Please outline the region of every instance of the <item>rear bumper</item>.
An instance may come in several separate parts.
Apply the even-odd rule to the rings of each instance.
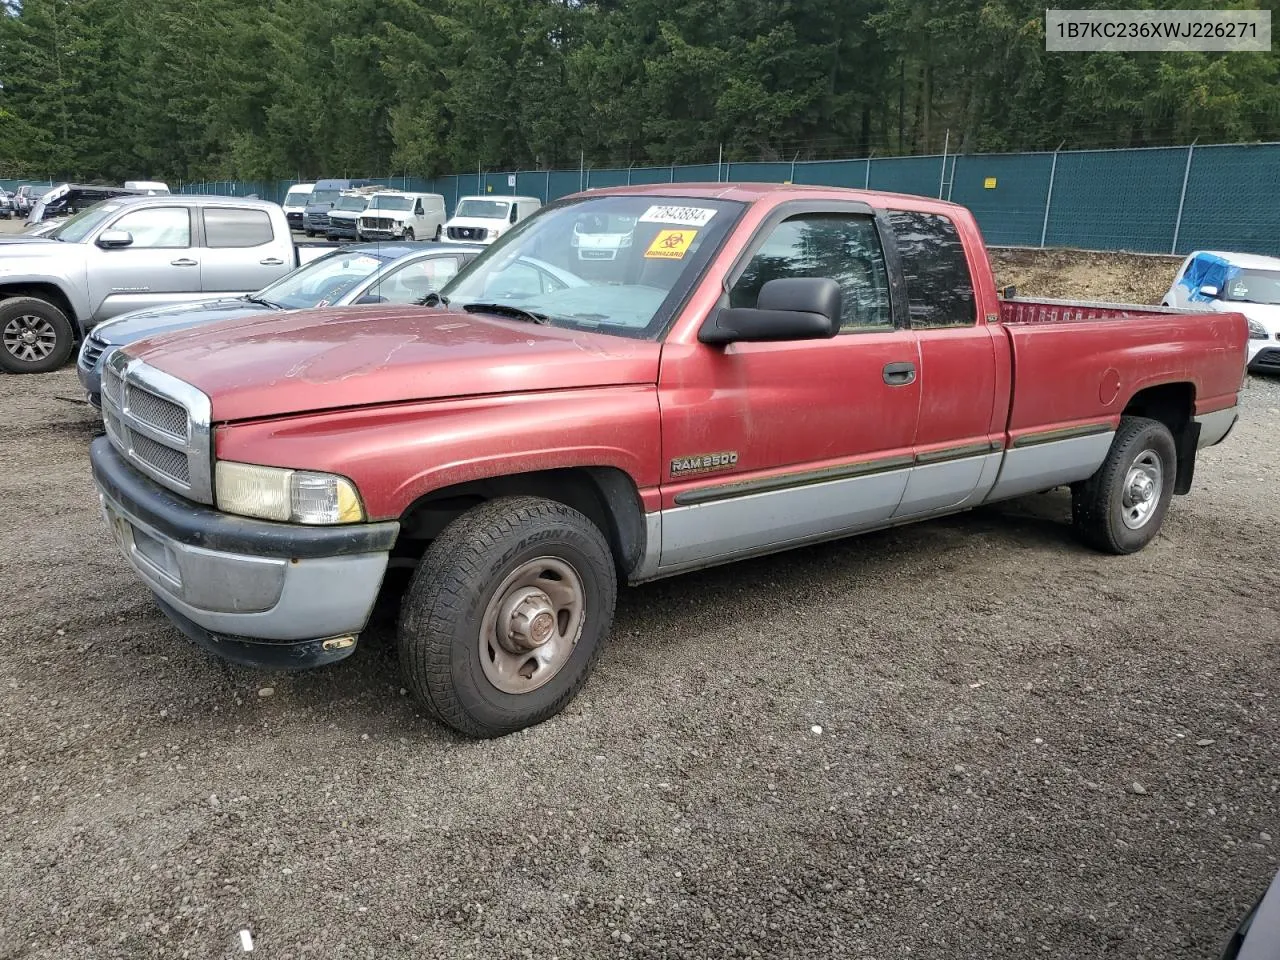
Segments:
[[[354,638],[367,625],[400,525],[394,522],[334,527],[312,527],[239,518],[186,501],[133,471],[104,437],[92,441],[90,457],[104,518],[122,554],[181,630],[201,647],[232,661],[255,666],[301,668],[340,660],[354,651]]]
[[[1236,406],[1200,415],[1194,418],[1200,429],[1197,447],[1199,449],[1215,445],[1226,439],[1233,429],[1238,420],[1239,415]]]

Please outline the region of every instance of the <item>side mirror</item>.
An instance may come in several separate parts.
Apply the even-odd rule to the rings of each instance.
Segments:
[[[355,303],[358,305],[367,304],[374,304],[387,302],[384,298],[376,294],[365,294],[358,299]]]
[[[134,241],[131,233],[123,230],[113,230],[104,230],[97,238],[96,243],[100,248],[121,248],[130,246]]]
[[[704,323],[699,332],[699,341],[707,344],[824,339],[834,337],[839,331],[841,308],[841,291],[837,282],[829,278],[781,278],[766,282],[761,288],[755,308],[724,308]]]
[[[1218,287],[1211,285],[1203,285],[1198,290],[1199,294],[1212,299],[1217,297],[1220,291]]]
[[[1001,298],[1008,300],[1016,298],[1016,285],[1008,285],[1000,289],[999,294]]]

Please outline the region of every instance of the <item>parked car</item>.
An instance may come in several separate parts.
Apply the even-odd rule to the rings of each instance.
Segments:
[[[631,245],[637,221],[631,217],[597,217],[587,222],[575,223],[571,244],[576,249],[578,259],[582,261],[601,260],[614,260],[621,249]]]
[[[75,343],[97,323],[130,310],[257,290],[300,265],[302,253],[292,242],[282,210],[277,204],[240,198],[185,196],[123,196],[96,204],[65,220],[45,238],[15,237],[13,242],[0,244],[0,368],[15,373],[34,373],[57,369],[70,355]]]
[[[321,179],[315,183],[303,215],[303,229],[308,237],[327,234],[329,226],[329,212],[342,194],[369,185],[368,180],[336,179]]]
[[[171,192],[165,183],[156,181],[125,181],[124,186],[126,189],[147,195],[169,195]]]
[[[0,217],[7,220],[12,218],[14,214],[14,203],[13,194],[0,188]]]
[[[1196,250],[1184,260],[1163,300],[1164,305],[1182,308],[1198,308],[1221,312],[1241,313],[1247,318],[1249,331],[1248,368],[1250,372],[1280,374],[1280,258],[1248,254]]]
[[[444,197],[440,194],[385,191],[373,194],[366,210],[360,217],[357,224],[360,239],[441,239],[446,218]]]
[[[1174,494],[1189,491],[1198,448],[1221,442],[1236,423],[1248,328],[1241,314],[1188,315],[1152,308],[1000,299],[975,219],[965,208],[926,198],[829,188],[715,183],[605,189],[560,200],[490,247],[422,307],[284,312],[270,319],[242,318],[117,350],[103,371],[104,436],[91,443],[91,464],[109,527],[131,565],[178,627],[199,646],[240,663],[298,668],[339,661],[354,651],[390,564],[417,567],[401,605],[398,642],[407,685],[434,716],[472,736],[497,736],[542,721],[563,709],[584,683],[609,631],[619,577],[632,583],[1071,485],[1076,533],[1088,544],[1115,555],[1138,551],[1158,533]],[[575,276],[574,227],[593,217],[635,218],[637,231],[605,277],[568,284],[528,264],[528,257]]]
[[[329,211],[329,222],[324,234],[329,241],[344,239],[357,240],[357,220],[369,204],[369,195],[353,192],[341,195]]]
[[[77,373],[91,404],[100,406],[101,368],[116,349],[143,339],[232,318],[304,308],[375,304],[411,304],[438,290],[480,251],[473,247],[399,242],[352,245],[325,254],[253,294],[176,304],[127,313],[98,325],[84,340],[78,358]]]
[[[311,183],[298,183],[290,187],[282,204],[291,230],[303,230],[303,216],[305,209],[311,198],[315,185]]]
[[[29,213],[35,202],[45,193],[52,188],[52,184],[43,186],[24,184],[18,187],[14,195],[15,211],[19,214],[24,216]]]
[[[64,183],[51,189],[41,196],[30,209],[26,221],[27,225],[33,225],[49,220],[69,217],[101,201],[112,198],[137,195],[138,192],[121,187]]]
[[[490,244],[517,223],[531,215],[542,206],[541,201],[533,197],[507,197],[474,196],[460,198],[455,209],[454,215],[445,225],[445,235],[449,240]]]

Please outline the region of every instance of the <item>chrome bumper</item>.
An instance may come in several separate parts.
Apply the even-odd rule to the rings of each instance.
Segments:
[[[242,519],[185,501],[133,471],[102,437],[90,449],[103,517],[128,563],[190,637],[192,626],[230,643],[272,646],[316,642],[316,650],[351,652],[353,644],[325,646],[323,640],[357,635],[365,627],[379,591],[399,525],[387,523],[321,528]]]

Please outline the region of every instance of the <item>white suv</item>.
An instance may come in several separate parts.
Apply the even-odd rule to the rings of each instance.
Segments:
[[[453,217],[444,225],[447,238],[452,241],[491,243],[517,223],[529,216],[542,206],[541,201],[535,197],[512,196],[473,196],[459,198]]]
[[[442,195],[429,193],[412,193],[396,191],[382,191],[374,194],[357,222],[357,238],[361,240],[397,239],[441,239],[445,218],[445,203]]]

